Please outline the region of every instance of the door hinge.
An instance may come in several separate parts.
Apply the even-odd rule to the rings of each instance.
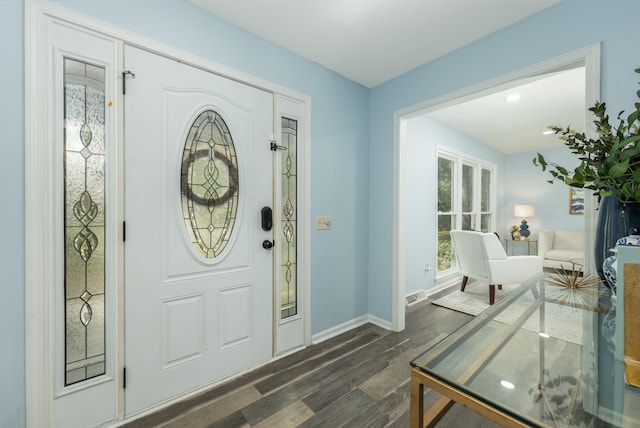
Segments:
[[[123,95],[126,94],[126,80],[127,76],[131,76],[131,78],[135,78],[135,74],[132,72],[128,70],[123,70],[122,75],[122,90]]]
[[[126,240],[126,221],[123,221],[122,226],[122,239],[124,243]]]
[[[277,140],[271,140],[270,143],[270,150],[276,152],[274,151],[281,150],[287,150],[287,147],[285,146],[281,146],[277,144]]]
[[[123,367],[123,389],[126,389],[126,367]]]

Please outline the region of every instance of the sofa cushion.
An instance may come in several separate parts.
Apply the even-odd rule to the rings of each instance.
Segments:
[[[554,232],[553,245],[553,249],[570,250],[581,251],[583,247],[583,231],[579,230],[557,230]]]
[[[546,252],[545,255],[545,259],[563,261],[569,262],[576,259],[580,259],[584,257],[584,253],[582,251],[572,250],[554,249]]]

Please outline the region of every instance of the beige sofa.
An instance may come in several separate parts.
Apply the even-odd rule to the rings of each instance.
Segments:
[[[540,232],[538,238],[538,254],[543,260],[543,267],[570,270],[574,267],[574,264],[583,262],[584,258],[584,232],[581,230],[552,230]]]

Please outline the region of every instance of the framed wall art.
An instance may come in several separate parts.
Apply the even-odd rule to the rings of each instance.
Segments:
[[[577,214],[584,215],[584,204],[585,190],[580,188],[569,187],[570,202],[569,209],[569,214]]]

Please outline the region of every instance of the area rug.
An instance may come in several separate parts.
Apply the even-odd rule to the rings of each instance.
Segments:
[[[471,315],[476,316],[489,307],[489,288],[488,284],[477,281],[469,280],[465,289],[465,292],[461,292],[459,289],[447,295],[432,302],[433,304]],[[507,294],[518,286],[518,284],[504,284],[501,291],[496,286],[495,302],[499,301]]]
[[[545,315],[545,332],[553,337],[558,337],[573,343],[581,344],[584,330],[584,318],[594,314],[589,311],[585,312],[568,305],[551,304],[546,306]],[[433,304],[471,315],[476,316],[489,307],[489,288],[487,283],[477,282],[468,283],[464,292],[457,290],[431,303]],[[512,324],[530,303],[529,300],[533,300],[533,295],[525,294],[520,302],[516,302],[502,311],[495,319],[503,324]],[[536,332],[540,331],[540,318],[537,309],[523,326],[525,329]],[[501,291],[496,288],[495,302],[497,303],[520,284],[504,284]],[[548,290],[549,298],[558,293],[567,293],[566,289],[559,287],[557,292],[552,292],[556,287],[550,286]],[[562,300],[561,294],[555,297]]]

